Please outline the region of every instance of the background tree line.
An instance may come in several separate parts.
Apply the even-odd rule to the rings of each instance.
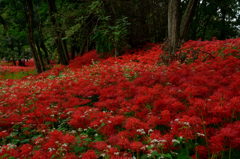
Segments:
[[[13,0],[0,0],[0,31],[0,58],[4,57],[16,64],[17,59],[20,65],[24,65],[20,59],[33,58],[35,63],[37,74],[46,70],[46,65],[50,63],[50,60],[54,59],[64,65],[68,65],[69,59],[74,59],[76,55],[82,56],[85,50],[87,51],[95,49],[104,56],[107,53],[112,53],[116,56],[121,55],[126,49],[135,48],[143,45],[147,42],[155,43],[169,40],[169,46],[172,46],[169,52],[169,58],[173,58],[175,52],[180,42],[190,40],[188,39],[197,40],[201,38],[204,40],[209,40],[213,37],[220,39],[234,38],[239,36],[239,27],[240,21],[239,16],[240,0],[96,0]]]

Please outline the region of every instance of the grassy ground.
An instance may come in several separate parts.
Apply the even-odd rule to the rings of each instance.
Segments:
[[[0,80],[13,79],[21,79],[26,76],[33,75],[35,75],[35,70],[30,70],[28,71],[13,72],[7,72],[3,71],[5,72],[0,72]]]

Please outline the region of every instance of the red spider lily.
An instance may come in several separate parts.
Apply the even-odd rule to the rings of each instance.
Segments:
[[[168,66],[156,66],[159,54],[163,52],[159,44],[148,45],[148,50],[140,49],[131,51],[120,57],[111,57],[100,60],[96,51],[92,51],[70,62],[69,67],[63,66],[57,67],[36,76],[29,76],[20,80],[0,80],[0,141],[2,145],[0,155],[8,154],[17,158],[25,157],[38,158],[50,158],[54,155],[59,158],[97,158],[104,155],[110,158],[129,158],[133,157],[131,153],[145,154],[150,155],[156,150],[159,154],[180,151],[180,144],[200,141],[197,146],[189,150],[192,156],[204,158],[217,154],[221,155],[223,151],[230,151],[234,149],[233,153],[238,150],[240,143],[239,115],[240,111],[239,99],[240,79],[240,60],[238,59],[240,46],[240,38],[222,41],[218,40],[210,41],[188,41],[179,49],[183,51],[200,50],[199,59],[192,63],[182,64],[177,61]],[[21,138],[21,136],[32,136],[37,134],[36,138],[30,138],[29,143],[20,143],[16,146],[10,145],[11,140]],[[99,135],[101,140],[96,141],[97,137],[93,135]],[[183,141],[177,141],[180,137]],[[197,154],[193,149],[197,148]],[[214,58],[207,53],[213,54]],[[190,52],[188,59],[192,56]],[[76,151],[80,147],[81,151]]]

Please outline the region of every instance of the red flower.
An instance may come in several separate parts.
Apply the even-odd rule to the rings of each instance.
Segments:
[[[96,159],[97,157],[94,151],[92,150],[88,150],[87,152],[83,154],[82,159]]]
[[[20,148],[21,152],[20,154],[23,158],[25,156],[29,156],[31,152],[33,147],[31,147],[33,146],[29,144],[25,144]]]
[[[130,144],[131,151],[132,150],[134,151],[132,152],[136,152],[138,153],[142,150],[141,149],[143,146],[142,142],[134,141],[134,142]]]

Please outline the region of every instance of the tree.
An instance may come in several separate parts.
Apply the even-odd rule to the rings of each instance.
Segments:
[[[189,33],[190,33],[190,28],[194,15],[199,0],[189,0],[187,7],[184,13],[183,17],[181,21],[180,28],[180,38],[184,40],[185,41],[187,41]]]
[[[180,0],[169,0],[168,7],[168,41],[167,56],[163,57],[162,58],[165,63],[169,63],[173,61],[176,57],[176,53],[179,45],[180,35]]]
[[[164,55],[161,55],[161,59],[162,59],[164,63],[169,64],[178,58],[176,54],[181,42],[187,40],[192,19],[193,19],[195,9],[196,9],[197,4],[198,0],[189,0],[187,7],[186,7],[184,15],[182,16],[182,20],[180,24],[180,7],[181,1],[179,0],[169,0],[168,5],[168,35],[167,44],[168,46],[166,47]]]
[[[97,0],[52,0],[42,1],[34,0],[30,1],[18,0],[0,0],[0,45],[1,57],[6,57],[14,63],[18,60],[21,65],[21,59],[26,56],[25,50],[33,49],[32,56],[36,62],[36,67],[40,72],[44,70],[45,63],[50,63],[50,57],[55,60],[59,60],[62,65],[68,65],[69,56],[68,49],[73,60],[77,54],[81,56],[83,53],[92,49],[96,49],[98,53],[103,55],[107,53],[118,56],[125,52],[126,49],[144,46],[146,42],[156,43],[161,42],[168,37],[168,41],[165,44],[165,55],[161,57],[165,63],[169,63],[178,58],[176,53],[181,42],[191,39],[196,41],[199,37],[209,40],[215,35],[218,39],[224,39],[239,36],[240,32],[238,27],[240,24],[240,17],[238,13],[240,0],[203,0],[136,0],[132,1],[126,0]],[[28,44],[25,39],[29,39]]]
[[[47,0],[49,10],[49,14],[52,26],[52,31],[54,35],[54,40],[57,48],[58,56],[59,54],[60,63],[64,65],[68,65],[68,59],[66,50],[66,48],[64,52],[64,42],[62,40],[62,34],[63,34],[62,32],[60,23],[56,20],[55,14],[57,13],[57,9],[55,4],[55,0]]]
[[[33,34],[34,30],[33,29],[34,26],[32,25],[34,24],[33,17],[33,7],[32,0],[27,0],[28,10],[28,14],[26,11],[25,13],[28,25],[27,27],[28,29],[28,39],[31,50],[33,56],[36,69],[36,70],[38,74],[42,72],[43,72],[43,70],[44,64],[42,63],[42,67],[41,67],[40,61],[38,55],[35,45]]]

